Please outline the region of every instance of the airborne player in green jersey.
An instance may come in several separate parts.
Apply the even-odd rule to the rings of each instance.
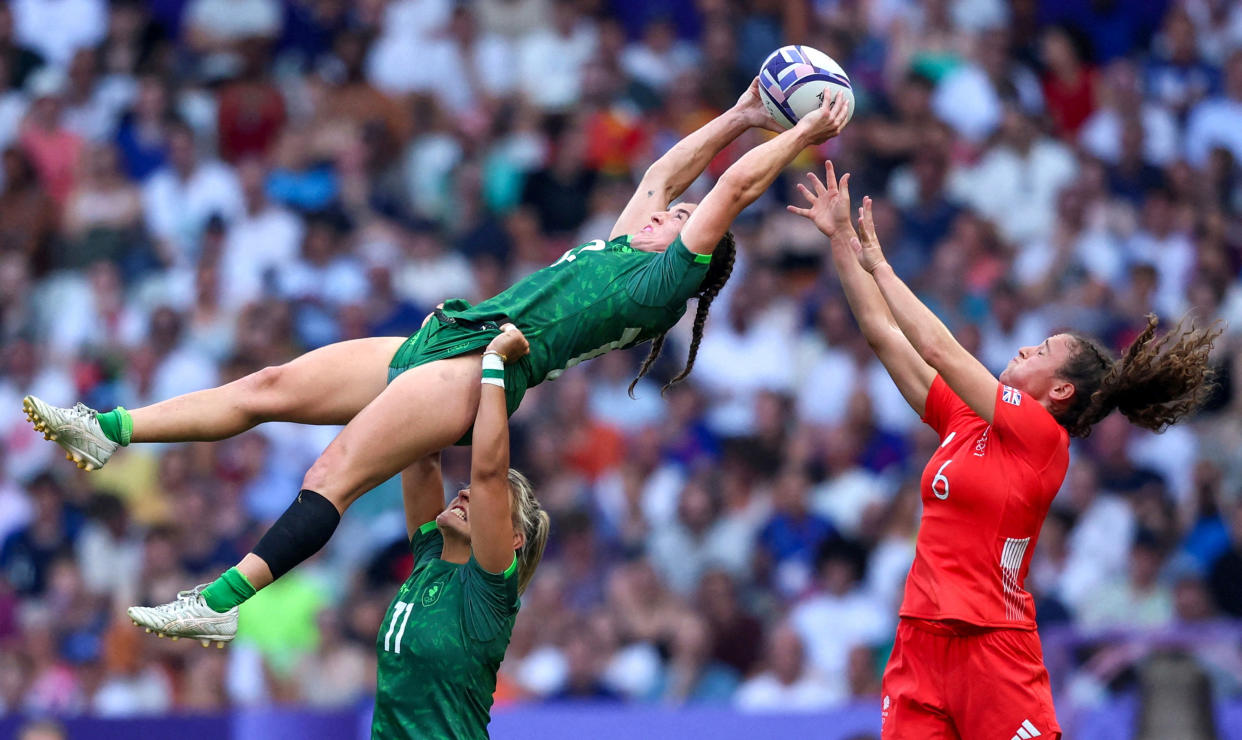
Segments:
[[[224,439],[271,420],[346,425],[306,474],[296,499],[240,563],[211,583],[181,592],[176,601],[156,607],[130,607],[129,617],[152,632],[224,643],[236,635],[237,605],[326,545],[347,506],[377,484],[454,444],[467,441],[479,403],[477,356],[508,320],[529,338],[531,352],[505,367],[507,407],[511,414],[527,389],[590,357],[651,339],[652,349],[638,376],[645,374],[691,297],[698,300],[688,361],[675,383],[691,371],[709,307],[731,272],[735,246],[728,227],[742,210],[757,199],[802,149],[837,135],[845,125],[849,106],[830,98],[788,130],[752,149],[726,170],[700,204],[670,205],[729,142],[751,127],[777,128],[759,101],[756,80],[731,109],[682,140],[649,168],[607,239],[583,244],[495,297],[472,307],[460,300],[448,301],[410,338],[371,338],[333,344],[218,388],[195,392],[131,411],[119,408],[101,415],[83,405],[60,409],[30,396],[23,401],[30,419],[84,468],[99,468],[121,444]]]
[[[429,457],[414,471],[408,471],[404,505],[415,567],[391,603],[377,636],[378,680],[371,736],[376,739],[469,740],[486,737],[498,669],[507,649],[521,595],[539,563],[549,532],[549,518],[536,501],[530,484],[519,472],[510,470],[504,358],[515,359],[527,352],[527,340],[510,324],[503,333],[491,340],[483,357],[481,394],[475,421],[470,482],[445,508],[438,457]]]

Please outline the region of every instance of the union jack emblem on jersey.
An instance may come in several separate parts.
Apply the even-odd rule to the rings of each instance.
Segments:
[[[1007,403],[1017,406],[1021,404],[1022,396],[1020,391],[1010,386],[1003,386],[1002,395],[1002,400]]]

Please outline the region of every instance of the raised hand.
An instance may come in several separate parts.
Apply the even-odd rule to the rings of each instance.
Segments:
[[[826,184],[813,173],[808,173],[807,178],[812,182],[812,189],[802,184],[797,185],[798,190],[811,205],[807,208],[802,208],[788,204],[787,209],[791,212],[809,219],[827,236],[832,237],[842,228],[850,228],[850,206],[848,186],[850,176],[847,172],[838,183],[832,162],[828,160],[825,164],[826,172]]]
[[[855,250],[861,266],[870,273],[886,261],[876,234],[872,214],[872,199],[866,195],[863,200],[863,205],[858,208],[858,231],[860,238],[856,243]]]
[[[759,92],[759,78],[755,77],[734,106],[734,110],[743,116],[749,126],[761,128],[778,133],[785,130],[772,118],[763,104]]]
[[[820,144],[840,134],[849,119],[849,105],[840,89],[835,89],[831,96],[825,95],[820,107],[804,115],[795,126],[804,132],[811,144]]]

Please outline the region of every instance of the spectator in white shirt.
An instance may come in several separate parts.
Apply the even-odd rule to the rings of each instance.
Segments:
[[[857,382],[859,371],[849,347],[859,336],[851,314],[842,297],[834,295],[825,299],[817,312],[816,332],[803,337],[797,357],[798,374],[796,402],[799,420],[812,424],[834,426],[844,421],[849,401]]]
[[[833,682],[827,681],[806,665],[805,653],[799,633],[787,623],[775,627],[768,633],[764,659],[764,672],[744,682],[734,695],[734,705],[744,712],[796,712],[825,710],[841,703],[846,699],[842,677]]]
[[[850,536],[858,534],[866,509],[883,503],[885,491],[879,477],[857,463],[862,442],[847,424],[824,430],[820,442],[822,446],[821,458],[826,468],[826,478],[811,491],[811,508],[814,513],[829,520],[840,531]],[[860,389],[855,395],[865,393]]]
[[[672,23],[666,19],[658,18],[649,23],[644,30],[642,39],[626,47],[620,58],[621,66],[628,76],[662,94],[678,76],[696,65],[698,56],[693,46],[678,40]]]
[[[119,77],[101,78],[97,66],[99,57],[95,50],[82,49],[74,54],[67,71],[67,85],[63,102],[64,110],[62,115],[65,127],[88,142],[96,142],[111,138],[114,133],[122,111],[132,102],[135,85]]]
[[[51,64],[63,68],[78,49],[97,46],[106,34],[108,25],[107,4],[102,0],[13,0],[12,7],[17,41],[39,53]]]
[[[359,260],[339,249],[341,235],[330,217],[317,217],[309,220],[302,240],[300,257],[283,266],[278,275],[279,292],[287,299],[323,310],[331,310],[342,305],[359,303],[365,298],[368,286],[364,270]]]
[[[1003,237],[1014,242],[1043,238],[1050,234],[1055,223],[1054,214],[1057,193],[1077,175],[1078,167],[1072,153],[1061,143],[1042,134],[1033,119],[1011,106],[1005,114],[998,143],[975,166],[952,182],[960,190],[955,194],[958,200],[969,204],[979,213],[995,223]]]
[[[519,86],[528,99],[538,107],[547,110],[567,110],[579,100],[582,68],[594,56],[598,42],[598,35],[595,27],[581,16],[577,0],[555,0],[552,27],[537,31],[521,40],[518,51]]]
[[[1130,554],[1129,573],[1105,583],[1094,591],[1089,599],[1083,602],[1079,611],[1079,621],[1082,626],[1091,629],[1124,628],[1128,627],[1157,628],[1171,624],[1174,616],[1172,589],[1160,579],[1161,567],[1164,561],[1164,548],[1155,534],[1146,530],[1138,530]]]
[[[145,342],[155,358],[150,398],[169,398],[218,385],[218,368],[211,358],[184,340],[184,317],[167,306],[161,306],[152,313]]]
[[[652,522],[653,531],[648,543],[649,560],[672,590],[685,597],[694,592],[703,573],[713,567],[720,567],[736,576],[742,574],[749,562],[749,542],[738,542],[738,532],[729,519],[721,516],[722,504],[716,481],[706,474],[700,474],[689,481],[680,494],[676,520]]]
[[[1141,211],[1142,227],[1130,240],[1126,254],[1132,259],[1152,264],[1157,269],[1158,279],[1155,300],[1156,313],[1169,318],[1179,317],[1184,309],[1186,291],[1196,260],[1195,249],[1190,236],[1178,221],[1177,212],[1170,193],[1162,188],[1148,192]]]
[[[1099,107],[1088,117],[1079,134],[1079,142],[1092,155],[1114,165],[1121,159],[1123,122],[1129,117],[1138,117],[1143,134],[1143,160],[1150,164],[1162,166],[1171,163],[1178,154],[1178,128],[1176,120],[1168,110],[1154,101],[1144,99],[1138,74],[1131,61],[1119,60],[1112,63],[1101,77]]]
[[[448,108],[460,114],[477,110],[489,98],[501,97],[512,91],[517,80],[513,49],[510,40],[495,34],[481,34],[472,11],[465,6],[454,9],[446,27],[441,33],[417,43],[402,35],[387,35],[376,43],[367,59],[367,78],[379,89],[390,94],[404,94],[412,92],[432,92]]]
[[[246,160],[238,166],[238,176],[244,202],[244,211],[228,230],[221,258],[221,302],[226,309],[234,310],[263,295],[266,278],[297,258],[303,234],[303,222],[291,212],[268,199],[265,188],[266,170],[258,160]]]
[[[1024,112],[1033,113],[1041,109],[1043,101],[1038,79],[1025,67],[1011,62],[1008,53],[1008,37],[1005,31],[998,30],[981,34],[976,45],[975,61],[959,66],[941,79],[933,94],[932,109],[939,118],[949,124],[959,135],[972,142],[981,143],[1003,123],[1005,98],[1016,93],[1017,103]]]
[[[400,236],[404,249],[404,258],[394,277],[394,283],[397,293],[401,298],[422,306],[434,306],[449,298],[475,295],[474,273],[468,260],[460,253],[447,249],[441,237],[434,230],[434,223],[414,220]]]
[[[217,214],[227,223],[231,223],[246,210],[242,190],[234,171],[228,166],[218,161],[199,161],[193,130],[182,122],[171,127],[168,136],[168,164],[155,172],[145,183],[143,197],[147,228],[156,241],[161,257],[168,265],[187,268],[197,257],[198,241],[209,218]]]
[[[1242,161],[1242,48],[1230,55],[1225,68],[1225,95],[1201,102],[1192,109],[1186,128],[1186,149],[1187,157],[1192,165],[1201,168],[1207,164],[1208,156],[1212,149],[1219,147],[1227,149],[1232,155],[1235,162]]]
[[[1026,305],[1022,293],[1011,283],[1003,281],[996,284],[991,291],[988,319],[981,329],[981,341],[979,358],[989,369],[998,374],[1007,366],[1017,347],[1040,344],[1047,335],[1049,329],[1038,311]]]
[[[755,401],[761,391],[772,391],[791,396],[795,373],[793,358],[795,345],[793,327],[775,318],[776,314],[767,310],[773,302],[762,268],[756,268],[746,275],[740,287],[731,294],[727,307],[727,321],[709,325],[704,335],[695,368],[697,381],[713,400],[707,421],[714,431],[725,437],[744,437],[755,433]]]
[[[821,550],[818,566],[819,592],[800,603],[791,612],[790,621],[805,645],[811,665],[823,676],[846,676],[851,649],[859,645],[878,645],[891,638],[894,625],[890,609],[860,587],[859,581],[865,566],[866,553],[861,547],[848,540],[834,539],[828,541]]]
[[[274,39],[279,35],[283,24],[283,12],[281,4],[275,0],[191,0],[184,10],[185,30],[190,47],[201,52],[216,52],[228,50],[239,42],[253,38]]]

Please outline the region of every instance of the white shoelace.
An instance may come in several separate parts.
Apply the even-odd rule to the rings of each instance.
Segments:
[[[96,414],[95,410],[87,406],[81,402],[77,402],[72,408],[67,410],[69,415],[79,419],[90,419],[94,418]]]
[[[156,612],[165,615],[170,615],[186,607],[194,606],[200,598],[200,586],[194,589],[179,592],[176,601],[161,605],[154,608]]]

